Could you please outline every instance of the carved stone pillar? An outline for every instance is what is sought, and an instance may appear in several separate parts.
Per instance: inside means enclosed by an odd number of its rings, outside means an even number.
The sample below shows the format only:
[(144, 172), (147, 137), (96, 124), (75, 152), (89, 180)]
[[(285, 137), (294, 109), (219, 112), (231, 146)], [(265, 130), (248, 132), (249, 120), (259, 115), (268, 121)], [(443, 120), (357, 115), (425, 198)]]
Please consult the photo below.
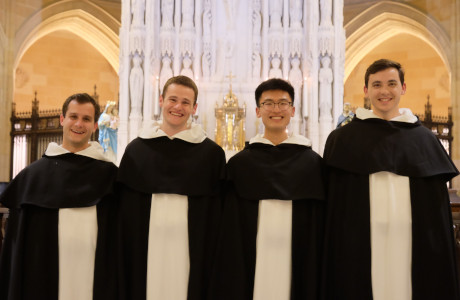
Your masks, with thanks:
[(320, 153), (324, 152), (323, 151), (324, 147), (327, 137), (332, 130), (333, 129), (332, 122), (333, 119), (331, 114), (332, 104), (332, 92), (333, 72), (330, 65), (331, 61), (330, 57), (326, 55), (321, 58), (321, 67), (319, 73), (319, 87), (320, 119), (319, 117), (320, 125)]

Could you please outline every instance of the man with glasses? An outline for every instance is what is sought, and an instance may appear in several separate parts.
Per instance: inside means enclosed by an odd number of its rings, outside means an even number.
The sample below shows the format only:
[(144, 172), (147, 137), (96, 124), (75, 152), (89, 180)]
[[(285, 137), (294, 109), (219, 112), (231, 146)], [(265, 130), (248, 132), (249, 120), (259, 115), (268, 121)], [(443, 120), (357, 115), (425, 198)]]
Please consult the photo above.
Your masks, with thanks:
[(260, 84), (255, 91), (257, 117), (261, 118), (265, 128), (264, 133), (257, 135), (251, 139), (248, 146), (229, 160), (227, 167), (228, 173), (228, 187), (224, 210), (223, 229), (216, 270), (216, 281), (213, 285), (213, 299), (275, 299), (279, 300), (298, 299), (318, 299), (320, 262), (323, 237), (323, 224), (324, 196), (321, 157), (312, 150), (310, 141), (305, 137), (289, 133), (288, 126), (295, 112), (294, 101), (294, 90), (291, 84), (281, 79), (270, 79)]
[(189, 123), (197, 107), (198, 90), (193, 80), (185, 76), (177, 76), (169, 79), (165, 84), (160, 101), (163, 119), (162, 123), (141, 132), (140, 136), (131, 142), (126, 149), (120, 164), (118, 179), (120, 183), (121, 268), (120, 273), (121, 299), (154, 299), (199, 300), (206, 298), (216, 244), (222, 204), (221, 199), (221, 187), (225, 174), (225, 155), (223, 149), (207, 137), (201, 126)]

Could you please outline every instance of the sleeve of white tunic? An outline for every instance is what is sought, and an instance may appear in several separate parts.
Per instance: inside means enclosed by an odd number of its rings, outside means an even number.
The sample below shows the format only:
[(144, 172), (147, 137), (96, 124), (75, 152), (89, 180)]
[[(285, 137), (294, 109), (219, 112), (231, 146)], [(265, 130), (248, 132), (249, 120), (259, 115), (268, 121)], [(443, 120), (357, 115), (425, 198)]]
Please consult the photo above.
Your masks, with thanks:
[(282, 200), (260, 200), (259, 205), (258, 226), (256, 248), (256, 267), (255, 272), (253, 300), (290, 300), (292, 250), (292, 201)]
[(168, 299), (186, 300), (187, 298), (190, 264), (189, 257), (188, 234), (188, 196), (173, 194), (153, 194), (152, 197), (150, 217), (148, 246), (147, 269), (147, 300)]
[(409, 177), (401, 176), (388, 172), (379, 172), (369, 175), (370, 198), (371, 242), (371, 264), (373, 299), (376, 300), (410, 300), (412, 296), (411, 275), (412, 247), (412, 230), (411, 207)]
[(59, 300), (85, 300), (93, 298), (93, 287), (95, 256), (98, 229), (97, 218), (97, 211), (96, 206), (81, 208), (68, 208), (59, 210), (58, 238), (59, 250)]

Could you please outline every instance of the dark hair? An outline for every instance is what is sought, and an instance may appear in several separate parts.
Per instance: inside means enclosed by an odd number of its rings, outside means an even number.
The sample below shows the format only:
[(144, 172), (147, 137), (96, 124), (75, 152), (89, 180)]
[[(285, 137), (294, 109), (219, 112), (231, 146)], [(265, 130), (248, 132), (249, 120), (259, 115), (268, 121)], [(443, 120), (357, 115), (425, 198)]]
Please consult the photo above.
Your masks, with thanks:
[(195, 95), (194, 100), (194, 104), (196, 104), (198, 95), (198, 89), (194, 81), (190, 78), (186, 76), (180, 75), (178, 76), (172, 77), (168, 79), (163, 88), (162, 97), (164, 98), (166, 94), (167, 88), (172, 84), (176, 84), (185, 86), (190, 88), (193, 89)]
[(97, 122), (100, 114), (100, 107), (93, 97), (86, 93), (78, 93), (68, 97), (65, 101), (62, 108), (62, 113), (65, 118), (65, 116), (70, 102), (74, 100), (76, 100), (79, 104), (90, 103), (94, 106), (95, 111), (94, 118), (94, 122)]
[(368, 86), (369, 76), (383, 70), (385, 70), (389, 68), (394, 68), (398, 70), (400, 80), (402, 85), (404, 84), (404, 70), (402, 67), (400, 63), (391, 60), (385, 59), (379, 59), (370, 65), (366, 71), (365, 76), (365, 87), (367, 88)]
[(261, 106), (260, 105), (259, 101), (261, 96), (263, 92), (270, 90), (281, 90), (287, 92), (288, 92), (292, 101), (292, 106), (294, 103), (294, 97), (295, 95), (293, 86), (287, 81), (277, 78), (273, 78), (267, 80), (263, 82), (256, 88), (255, 93), (255, 98), (257, 107)]

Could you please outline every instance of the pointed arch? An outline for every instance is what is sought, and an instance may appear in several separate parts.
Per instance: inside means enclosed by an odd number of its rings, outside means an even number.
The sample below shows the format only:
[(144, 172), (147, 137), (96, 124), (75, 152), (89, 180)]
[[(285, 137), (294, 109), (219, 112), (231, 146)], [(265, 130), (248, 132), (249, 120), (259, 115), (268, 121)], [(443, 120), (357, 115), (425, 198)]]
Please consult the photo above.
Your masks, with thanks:
[(70, 0), (59, 2), (48, 6), (37, 12), (24, 23), (17, 32), (15, 40), (15, 57), (14, 68), (18, 65), (23, 55), (37, 40), (46, 35), (55, 31), (64, 30), (71, 32), (89, 43), (106, 58), (117, 74), (119, 67), (119, 38), (117, 32), (120, 26), (119, 22), (100, 7), (90, 2)]
[(450, 38), (443, 28), (432, 18), (416, 9), (405, 4), (387, 1), (383, 1), (372, 6), (360, 14), (348, 23), (345, 28), (347, 34), (346, 45), (345, 74), (344, 82), (362, 58), (384, 41), (399, 34), (406, 33), (414, 36), (424, 41), (436, 51), (443, 61), (450, 74), (452, 67), (452, 54)]

